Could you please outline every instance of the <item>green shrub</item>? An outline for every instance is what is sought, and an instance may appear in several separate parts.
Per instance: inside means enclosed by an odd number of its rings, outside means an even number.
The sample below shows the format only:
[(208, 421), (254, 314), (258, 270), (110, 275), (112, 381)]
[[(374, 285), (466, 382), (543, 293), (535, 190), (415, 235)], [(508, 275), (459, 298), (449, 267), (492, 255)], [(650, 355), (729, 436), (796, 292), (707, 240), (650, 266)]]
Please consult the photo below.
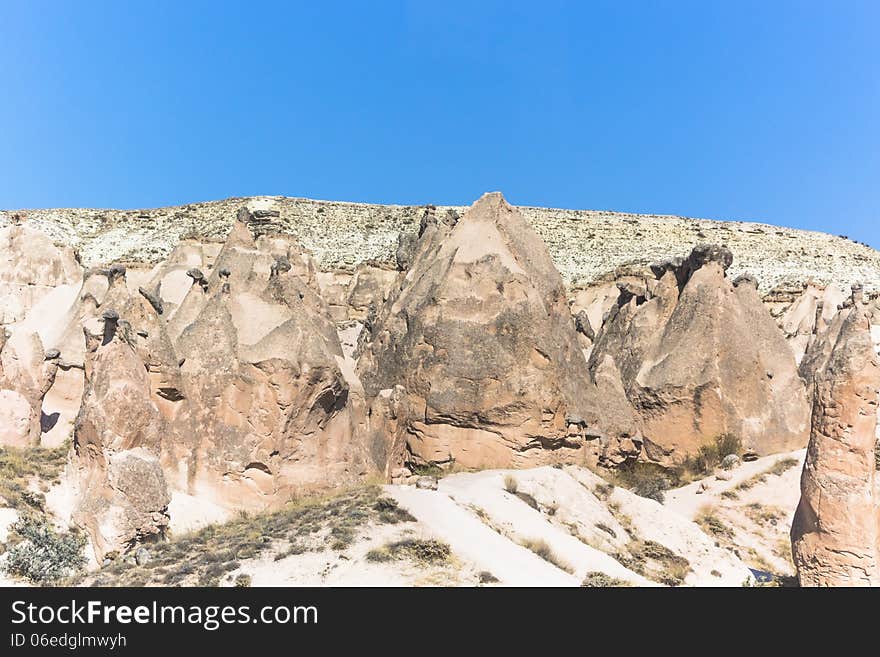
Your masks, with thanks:
[(75, 532), (57, 533), (45, 519), (32, 516), (25, 516), (12, 525), (12, 532), (22, 540), (8, 550), (5, 569), (9, 574), (22, 577), (39, 584), (52, 583), (75, 573), (85, 565), (86, 561), (83, 555), (86, 540), (84, 536)]
[(732, 454), (740, 455), (742, 450), (741, 440), (733, 434), (725, 433), (719, 435), (710, 443), (700, 446), (696, 454), (692, 455), (685, 461), (684, 469), (696, 474), (709, 474), (727, 455)]
[(674, 474), (658, 464), (636, 461), (623, 464), (614, 474), (615, 483), (642, 497), (652, 499), (661, 503), (664, 501), (664, 492), (672, 486)]

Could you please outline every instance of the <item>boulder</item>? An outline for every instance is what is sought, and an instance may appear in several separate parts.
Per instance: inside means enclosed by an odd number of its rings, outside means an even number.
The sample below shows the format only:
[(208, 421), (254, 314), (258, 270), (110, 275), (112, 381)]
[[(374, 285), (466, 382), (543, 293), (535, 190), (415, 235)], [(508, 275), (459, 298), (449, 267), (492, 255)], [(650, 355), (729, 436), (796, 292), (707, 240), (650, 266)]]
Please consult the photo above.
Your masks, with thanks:
[[(358, 371), (371, 407), (370, 420), (374, 445), (384, 439), (389, 469), (408, 463), (455, 464), (467, 467), (527, 467), (544, 463), (585, 460), (588, 452), (621, 459), (639, 453), (640, 431), (620, 385), (599, 385), (587, 372), (561, 279), (542, 241), (499, 193), (485, 194), (458, 220), (426, 213), (420, 228), (419, 243), (408, 271), (400, 276), (386, 303), (364, 322)], [(610, 367), (600, 373), (603, 380), (613, 379), (617, 371)]]
[(832, 326), (816, 338), (827, 343), (820, 351), (829, 355), (812, 375), (813, 391), (812, 429), (801, 481), (801, 496), (791, 531), (793, 557), (801, 586), (880, 586), (880, 497), (876, 483), (876, 437), (880, 367), (870, 333), (870, 322), (862, 305), (854, 294), (854, 303), (839, 313)]

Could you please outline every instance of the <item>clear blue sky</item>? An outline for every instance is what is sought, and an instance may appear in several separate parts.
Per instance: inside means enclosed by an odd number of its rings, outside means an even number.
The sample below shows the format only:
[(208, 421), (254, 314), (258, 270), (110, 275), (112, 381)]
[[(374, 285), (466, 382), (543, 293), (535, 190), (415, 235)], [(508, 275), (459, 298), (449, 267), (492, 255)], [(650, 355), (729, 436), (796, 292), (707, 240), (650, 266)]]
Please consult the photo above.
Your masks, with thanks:
[(880, 2), (743, 1), (583, 2), (436, 2), (46, 2), (1, 0), (0, 13), (0, 208), (75, 206), (136, 208), (256, 194), (393, 203), (469, 203), (486, 190), (502, 190), (512, 203), (754, 220), (844, 234), (880, 246)]

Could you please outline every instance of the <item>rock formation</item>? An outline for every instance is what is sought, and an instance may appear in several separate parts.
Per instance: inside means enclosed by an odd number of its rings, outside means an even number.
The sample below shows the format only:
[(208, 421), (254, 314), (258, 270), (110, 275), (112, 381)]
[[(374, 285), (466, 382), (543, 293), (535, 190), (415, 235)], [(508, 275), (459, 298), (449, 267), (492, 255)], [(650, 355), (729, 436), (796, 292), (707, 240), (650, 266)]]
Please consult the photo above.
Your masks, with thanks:
[(870, 324), (857, 289), (848, 307), (842, 310), (830, 328), (816, 338), (823, 346), (813, 345), (814, 352), (826, 354), (812, 375), (813, 395), (812, 428), (801, 484), (801, 497), (791, 531), (793, 554), (801, 586), (880, 586), (880, 497), (876, 477), (876, 436), (880, 366), (870, 334)]
[(779, 324), (791, 347), (797, 363), (800, 364), (811, 340), (811, 336), (820, 331), (833, 319), (837, 312), (838, 306), (844, 302), (846, 295), (840, 287), (835, 285), (828, 286), (823, 289), (809, 283), (803, 291), (787, 308), (780, 318)]
[(74, 430), (75, 473), (78, 501), (73, 520), (86, 529), (99, 562), (109, 553), (122, 551), (162, 536), (168, 524), (169, 493), (160, 461), (163, 442), (173, 439), (170, 429), (150, 396), (149, 378), (133, 343), (134, 337), (130, 324), (120, 319), (117, 312), (108, 308), (102, 314), (103, 324), (99, 333), (86, 332), (85, 390)]
[(43, 399), (54, 382), (58, 367), (60, 352), (54, 348), (45, 352), (38, 334), (30, 333), (12, 336), (7, 329), (0, 327), (0, 445), (19, 447), (38, 446), (40, 442)]
[(260, 249), (248, 231), (249, 215), (244, 211), (235, 224), (208, 279), (196, 278), (169, 326), (175, 352), (179, 360), (185, 404), (174, 422), (187, 447), (176, 450), (182, 466), (174, 483), (192, 494), (207, 496), (225, 505), (259, 507), (285, 499), (294, 491), (310, 488), (323, 488), (357, 480), (380, 466), (371, 463), (359, 437), (348, 385), (339, 367), (343, 356), (335, 328), (321, 300), (296, 273), (292, 263), (302, 261), (295, 243), (264, 243)]
[[(499, 193), (485, 194), (460, 218), (426, 216), (421, 223), (420, 238), (410, 267), (375, 317), (367, 317), (358, 370), (368, 398), (374, 401), (371, 415), (374, 449), (387, 452), (390, 470), (405, 462), (474, 467), (520, 467), (551, 462), (584, 460), (589, 446), (615, 460), (637, 455), (640, 449), (639, 429), (620, 387), (612, 384), (617, 374), (612, 362), (601, 372), (602, 386), (590, 378), (579, 348), (563, 285), (543, 243)], [(375, 447), (376, 441), (385, 441), (385, 450)], [(387, 435), (389, 424), (397, 433)]]
[(623, 285), (618, 299), (595, 342), (590, 355), (590, 368), (594, 373), (611, 359), (620, 371), (626, 393), (640, 415), (647, 457), (660, 462), (677, 461), (718, 435), (730, 432), (740, 438), (746, 450), (760, 454), (795, 449), (807, 443), (809, 408), (792, 353), (758, 296), (756, 280), (744, 275), (731, 282), (724, 274), (732, 261), (732, 253), (724, 247), (700, 245), (686, 258), (667, 261), (652, 266), (655, 277), (642, 286)]
[(74, 251), (69, 247), (57, 247), (44, 233), (18, 225), (12, 225), (0, 229), (0, 262), (5, 263), (0, 269), (0, 325), (15, 323), (24, 319), (29, 311), (57, 287), (63, 285), (77, 285), (80, 279), (82, 269), (77, 261)]

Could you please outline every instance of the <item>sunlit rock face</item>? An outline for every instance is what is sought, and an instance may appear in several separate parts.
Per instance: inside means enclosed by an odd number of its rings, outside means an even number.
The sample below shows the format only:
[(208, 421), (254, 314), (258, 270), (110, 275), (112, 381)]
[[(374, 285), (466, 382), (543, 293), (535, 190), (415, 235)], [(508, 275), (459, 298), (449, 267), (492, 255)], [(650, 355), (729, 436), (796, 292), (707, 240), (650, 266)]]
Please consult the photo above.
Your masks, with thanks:
[(576, 335), (561, 279), (543, 243), (499, 193), (483, 195), (461, 218), (425, 216), (410, 266), (375, 317), (367, 317), (358, 371), (375, 411), (370, 415), (376, 441), (385, 439), (390, 462), (427, 463), (468, 467), (516, 467), (583, 459), (589, 447), (621, 459), (639, 453), (639, 429), (612, 364), (600, 374), (607, 385), (597, 385), (588, 372)]
[(817, 335), (811, 350), (826, 357), (819, 363), (817, 359), (811, 382), (813, 386), (812, 430), (801, 482), (801, 497), (791, 531), (793, 554), (801, 586), (880, 586), (880, 499), (876, 480), (877, 416), (880, 387), (880, 364), (871, 338), (869, 317), (858, 293), (827, 329)]
[(647, 458), (662, 462), (678, 461), (723, 433), (739, 436), (745, 449), (761, 455), (805, 446), (809, 430), (809, 405), (789, 346), (759, 298), (755, 279), (744, 275), (732, 281), (725, 275), (733, 256), (725, 247), (705, 245), (695, 248), (688, 258), (662, 262), (653, 266), (654, 276), (638, 289), (632, 285), (624, 288), (591, 349), (590, 368), (595, 371), (611, 358), (620, 371), (626, 393), (641, 418)]

